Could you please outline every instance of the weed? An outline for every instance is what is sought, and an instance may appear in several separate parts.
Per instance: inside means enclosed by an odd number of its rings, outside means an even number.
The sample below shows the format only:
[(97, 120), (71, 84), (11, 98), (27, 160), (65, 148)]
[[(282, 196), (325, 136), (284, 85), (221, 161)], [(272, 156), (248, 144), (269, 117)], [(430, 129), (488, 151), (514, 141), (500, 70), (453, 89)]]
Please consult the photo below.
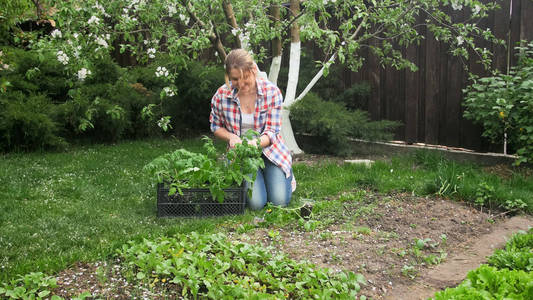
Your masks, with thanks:
[(321, 232), (319, 236), (320, 239), (326, 241), (324, 240), (329, 240), (333, 238), (333, 236), (331, 232), (329, 231), (323, 231), (325, 232)]
[(441, 243), (441, 244), (446, 245), (447, 243), (447, 235), (443, 233), (443, 234), (440, 235)]
[(407, 265), (403, 265), (402, 269), (401, 270), (402, 275), (403, 275), (410, 278), (411, 279), (415, 279), (417, 275), (417, 272), (414, 266)]
[(363, 226), (359, 226), (354, 228), (354, 232), (358, 234), (366, 235), (370, 235), (372, 232), (372, 231), (369, 227)]
[(476, 193), (475, 204), (476, 204), (481, 207), (488, 206), (490, 210), (492, 208), (495, 195), (495, 188), (491, 185), (490, 185), (485, 182), (481, 182), (478, 187)]

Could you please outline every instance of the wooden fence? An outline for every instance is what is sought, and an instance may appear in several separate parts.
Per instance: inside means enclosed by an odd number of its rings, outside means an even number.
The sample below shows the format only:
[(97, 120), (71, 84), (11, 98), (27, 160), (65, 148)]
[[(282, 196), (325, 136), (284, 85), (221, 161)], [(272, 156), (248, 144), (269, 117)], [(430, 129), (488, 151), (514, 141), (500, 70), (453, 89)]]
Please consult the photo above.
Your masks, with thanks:
[[(481, 137), (482, 129), (462, 117), (464, 109), (461, 104), (463, 100), (462, 90), (468, 85), (468, 75), (459, 59), (450, 55), (446, 45), (435, 40), (429, 32), (424, 30), (419, 33), (427, 37), (417, 46), (412, 46), (403, 50), (406, 56), (417, 64), (419, 70), (415, 72), (407, 70), (398, 71), (391, 67), (382, 68), (375, 57), (367, 54), (365, 66), (358, 72), (346, 72), (346, 84), (352, 84), (361, 81), (369, 81), (372, 87), (372, 92), (368, 105), (369, 112), (373, 120), (398, 120), (404, 124), (396, 133), (396, 138), (411, 143), (418, 142), (468, 148), (483, 151), (501, 151), (501, 146), (491, 145)], [(533, 41), (533, 0), (499, 0), (501, 8), (480, 24), (482, 28), (490, 28), (496, 37), (508, 41), (508, 48), (486, 44), (480, 44), (493, 52), (493, 67), (505, 72), (508, 67), (517, 64), (513, 49), (521, 39)], [(474, 58), (467, 63), (470, 72), (480, 76), (488, 75)], [(453, 19), (458, 21), (465, 17), (462, 11), (453, 11)]]

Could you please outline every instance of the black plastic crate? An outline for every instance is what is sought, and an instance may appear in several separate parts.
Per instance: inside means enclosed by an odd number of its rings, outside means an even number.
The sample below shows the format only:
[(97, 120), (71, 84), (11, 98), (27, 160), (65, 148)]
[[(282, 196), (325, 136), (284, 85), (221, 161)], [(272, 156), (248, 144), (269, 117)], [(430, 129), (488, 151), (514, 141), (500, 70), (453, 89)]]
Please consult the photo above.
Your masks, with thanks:
[(183, 195), (176, 193), (171, 196), (168, 195), (169, 187), (163, 184), (158, 184), (157, 189), (157, 217), (193, 217), (218, 216), (232, 214), (243, 214), (245, 209), (246, 191), (244, 185), (240, 187), (224, 189), (224, 202), (220, 203), (216, 200), (214, 200), (208, 188), (192, 189), (182, 189)]

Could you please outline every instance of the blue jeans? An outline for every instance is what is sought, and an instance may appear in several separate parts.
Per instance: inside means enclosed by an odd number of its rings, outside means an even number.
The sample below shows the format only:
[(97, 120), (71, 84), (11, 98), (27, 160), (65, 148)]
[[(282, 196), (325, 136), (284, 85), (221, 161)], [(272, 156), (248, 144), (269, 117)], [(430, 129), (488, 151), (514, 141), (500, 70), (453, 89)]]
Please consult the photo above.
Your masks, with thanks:
[[(263, 156), (263, 159), (265, 163), (265, 168), (258, 170), (256, 179), (253, 185), (252, 193), (252, 197), (247, 199), (248, 206), (253, 210), (262, 209), (268, 201), (275, 205), (282, 206), (287, 206), (291, 200), (292, 192), (291, 182), (292, 180), (292, 170), (289, 178), (286, 178), (282, 169), (274, 164), (267, 158)], [(246, 183), (246, 190), (250, 188), (248, 183)]]

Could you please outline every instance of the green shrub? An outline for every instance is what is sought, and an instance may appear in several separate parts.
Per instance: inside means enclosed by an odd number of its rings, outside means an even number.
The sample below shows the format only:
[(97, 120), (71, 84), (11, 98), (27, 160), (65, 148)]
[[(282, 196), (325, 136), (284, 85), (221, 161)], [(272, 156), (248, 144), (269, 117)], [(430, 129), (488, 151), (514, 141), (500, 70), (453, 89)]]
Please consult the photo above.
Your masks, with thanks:
[(58, 102), (66, 100), (69, 87), (67, 74), (63, 71), (64, 69), (53, 54), (45, 52), (40, 54), (35, 51), (30, 51), (14, 48), (6, 48), (1, 49), (5, 55), (3, 60), (11, 67), (7, 70), (1, 71), (3, 79), (9, 81), (11, 85), (7, 91), (20, 91), (26, 94), (43, 94)]
[(392, 138), (393, 135), (391, 131), (399, 125), (397, 122), (387, 121), (370, 121), (368, 113), (360, 110), (352, 111), (347, 110), (344, 105), (334, 102), (324, 101), (315, 94), (310, 93), (301, 100), (295, 103), (290, 107), (291, 113), (291, 123), (295, 132), (308, 134), (315, 137), (319, 142), (319, 148), (315, 149), (316, 151), (344, 155), (352, 153), (349, 144), (349, 138), (357, 138), (369, 140), (384, 140)]
[(43, 95), (26, 95), (19, 91), (15, 91), (7, 94), (2, 94), (0, 101), (0, 134), (2, 142), (0, 144), (0, 150), (5, 151), (24, 151), (49, 148), (58, 148), (66, 145), (65, 140), (58, 135), (58, 130), (56, 122), (54, 122), (51, 115), (52, 107), (50, 99)]
[(511, 148), (515, 150), (519, 157), (517, 164), (533, 161), (533, 99), (531, 95), (533, 91), (533, 42), (529, 42), (526, 47), (518, 49), (520, 54), (518, 65), (512, 68), (509, 75), (501, 74), (480, 79), (474, 78), (474, 83), (465, 89), (464, 116), (476, 123), (482, 125), (484, 130), (482, 135), (488, 138), (494, 143), (503, 143), (505, 134), (507, 137), (507, 141)]

